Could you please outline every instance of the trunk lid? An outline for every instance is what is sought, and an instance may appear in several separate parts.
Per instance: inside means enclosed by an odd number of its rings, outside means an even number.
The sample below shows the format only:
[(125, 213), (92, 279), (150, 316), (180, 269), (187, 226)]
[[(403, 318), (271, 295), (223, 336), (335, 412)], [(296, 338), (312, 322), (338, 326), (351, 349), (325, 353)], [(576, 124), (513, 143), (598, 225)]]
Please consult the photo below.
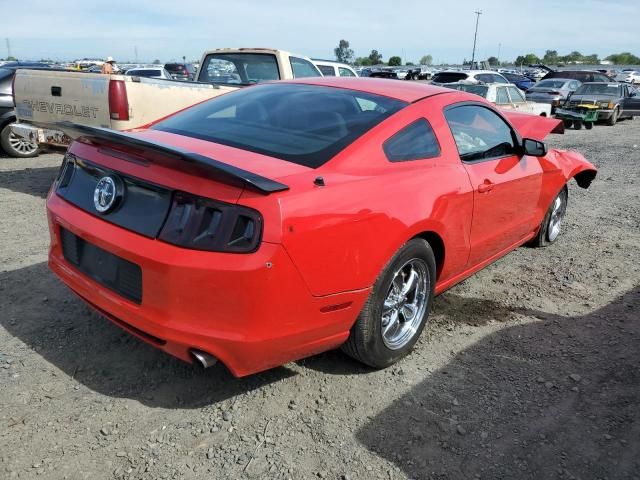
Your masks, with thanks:
[(38, 125), (50, 125), (54, 123), (66, 121), (74, 121), (81, 122), (86, 125), (110, 127), (109, 98), (109, 84), (110, 76), (99, 74), (81, 74), (73, 72), (19, 69), (16, 73), (14, 88), (14, 92), (16, 103), (16, 114), (18, 119)]

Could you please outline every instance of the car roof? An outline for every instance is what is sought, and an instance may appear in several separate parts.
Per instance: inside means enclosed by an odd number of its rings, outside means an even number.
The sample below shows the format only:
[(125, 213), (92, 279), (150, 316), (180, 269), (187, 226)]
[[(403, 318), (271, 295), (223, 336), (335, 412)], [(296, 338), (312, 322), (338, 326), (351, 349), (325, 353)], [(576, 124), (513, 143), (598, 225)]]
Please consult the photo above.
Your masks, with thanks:
[(352, 68), (348, 64), (340, 62), (328, 60), (318, 59), (311, 59), (313, 63), (331, 66), (340, 66)]
[(417, 82), (408, 82), (392, 79), (360, 77), (308, 77), (291, 80), (280, 81), (276, 83), (293, 83), (341, 88), (360, 91), (372, 94), (390, 97), (410, 103), (426, 97), (446, 93), (452, 93), (451, 89), (431, 85)]

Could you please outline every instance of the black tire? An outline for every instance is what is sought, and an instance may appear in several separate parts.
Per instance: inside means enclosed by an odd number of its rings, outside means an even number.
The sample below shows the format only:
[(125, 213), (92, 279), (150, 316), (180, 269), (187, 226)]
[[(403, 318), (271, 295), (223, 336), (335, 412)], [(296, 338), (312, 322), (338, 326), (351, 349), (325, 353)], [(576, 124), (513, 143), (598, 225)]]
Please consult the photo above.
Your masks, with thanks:
[(573, 124), (574, 129), (577, 130), (581, 130), (583, 125), (583, 122), (579, 121), (574, 121)]
[(560, 225), (565, 216), (568, 202), (568, 192), (566, 184), (555, 198), (552, 201), (540, 227), (537, 235), (530, 243), (531, 246), (538, 247), (544, 247), (553, 243), (558, 239), (559, 231), (553, 234), (551, 229), (555, 205), (558, 198), (560, 197), (561, 205), (559, 226)]
[(592, 123), (594, 122), (586, 122), (585, 121), (584, 126), (587, 130), (591, 130), (592, 129), (594, 124)]
[(573, 121), (571, 120), (563, 120), (564, 127), (567, 129), (572, 128), (573, 124)]
[[(434, 254), (428, 242), (422, 239), (413, 239), (408, 242), (396, 253), (383, 270), (373, 287), (372, 291), (354, 325), (351, 330), (348, 340), (341, 348), (346, 354), (359, 361), (374, 368), (385, 368), (395, 363), (405, 356), (412, 350), (420, 335), (426, 323), (433, 301), (436, 276), (436, 267)], [(422, 315), (416, 315), (416, 322), (420, 321), (414, 332), (401, 347), (392, 349), (388, 347), (383, 338), (383, 305), (392, 290), (394, 280), (401, 271), (402, 267), (411, 262), (416, 262), (416, 265), (424, 265), (427, 279), (424, 285), (424, 307)], [(398, 319), (398, 326), (403, 324)]]
[(19, 158), (29, 158), (37, 156), (39, 154), (40, 150), (36, 144), (34, 149), (28, 147), (28, 142), (22, 141), (23, 147), (15, 147), (16, 139), (17, 137), (11, 131), (9, 124), (4, 126), (0, 132), (0, 145), (6, 154), (12, 157)]
[(619, 115), (619, 108), (616, 106), (611, 116), (608, 120), (607, 118), (607, 125), (610, 126), (614, 126), (617, 122)]

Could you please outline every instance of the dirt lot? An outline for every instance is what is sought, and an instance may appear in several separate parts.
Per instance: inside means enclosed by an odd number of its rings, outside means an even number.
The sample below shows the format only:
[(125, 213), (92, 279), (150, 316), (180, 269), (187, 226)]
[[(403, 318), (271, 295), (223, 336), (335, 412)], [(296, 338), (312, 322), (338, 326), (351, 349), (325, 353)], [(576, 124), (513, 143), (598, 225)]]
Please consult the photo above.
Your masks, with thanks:
[(175, 478), (219, 479), (254, 478), (402, 479), (407, 478), (462, 479), (639, 479), (640, 467), (640, 120), (587, 131), (570, 131), (551, 140), (556, 147), (578, 149), (600, 167), (600, 174), (588, 192), (571, 184), (567, 222), (559, 243), (545, 249), (522, 248), (436, 299), (434, 315), (414, 353), (396, 367), (381, 371), (370, 371), (335, 351), (243, 379), (234, 379), (221, 367), (204, 370), (180, 362), (138, 341), (90, 311), (51, 275), (46, 266), (48, 236), (43, 201), (62, 157), (56, 153), (29, 160), (0, 159), (0, 478), (140, 479)]

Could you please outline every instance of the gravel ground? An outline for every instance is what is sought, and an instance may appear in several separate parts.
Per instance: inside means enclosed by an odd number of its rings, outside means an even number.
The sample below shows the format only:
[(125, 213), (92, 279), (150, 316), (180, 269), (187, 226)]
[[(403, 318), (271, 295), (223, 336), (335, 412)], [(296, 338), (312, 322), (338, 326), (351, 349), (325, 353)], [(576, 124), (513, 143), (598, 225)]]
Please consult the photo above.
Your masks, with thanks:
[(546, 249), (521, 248), (436, 299), (432, 319), (414, 353), (398, 365), (383, 371), (372, 371), (334, 351), (243, 379), (234, 379), (221, 366), (203, 370), (174, 359), (137, 340), (90, 311), (48, 272), (46, 262), (48, 235), (43, 201), (62, 157), (56, 153), (29, 160), (0, 159), (0, 478), (147, 479), (327, 478), (332, 479), (506, 479), (640, 479), (640, 257), (640, 120), (552, 137), (553, 146), (580, 150), (601, 169), (589, 191), (571, 184), (568, 216), (560, 241)]

